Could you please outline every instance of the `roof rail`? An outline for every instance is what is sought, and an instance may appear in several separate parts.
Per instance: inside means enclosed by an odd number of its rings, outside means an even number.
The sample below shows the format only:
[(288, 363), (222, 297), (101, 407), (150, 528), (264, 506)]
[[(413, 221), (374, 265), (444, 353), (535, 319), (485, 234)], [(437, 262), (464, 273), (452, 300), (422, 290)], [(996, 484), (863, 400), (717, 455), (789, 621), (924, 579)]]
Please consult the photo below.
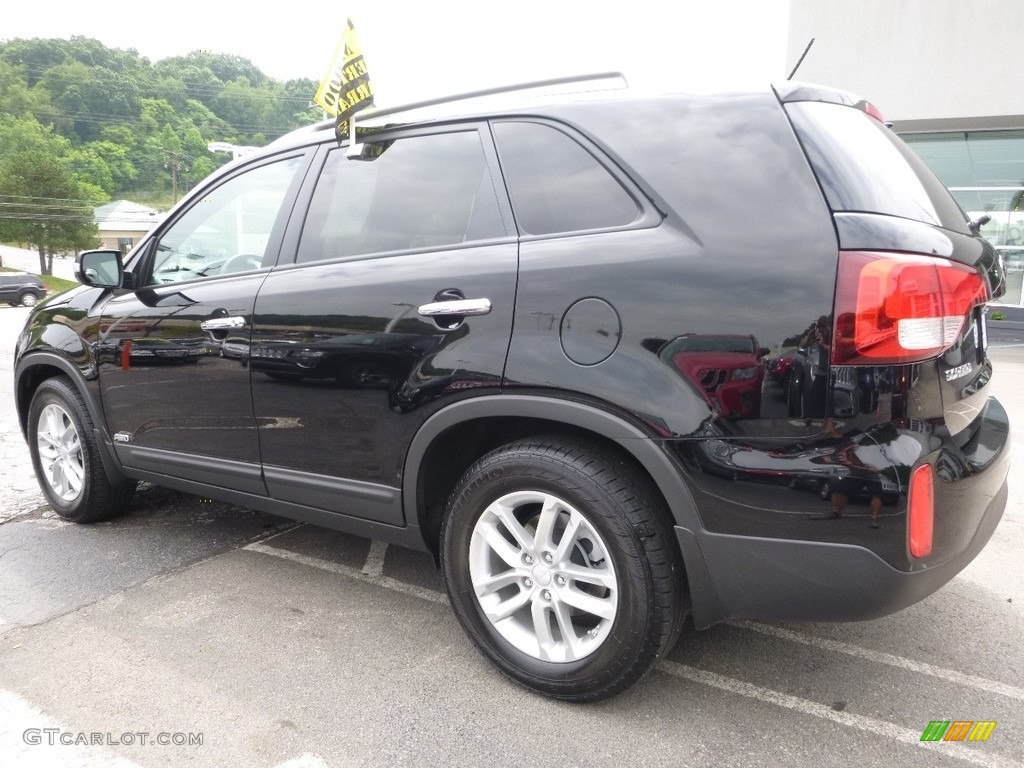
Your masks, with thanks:
[(380, 108), (370, 108), (359, 112), (355, 115), (359, 121), (408, 112), (441, 104), (468, 100), (507, 93), (535, 90), (557, 86), (608, 80), (620, 80), (625, 88), (627, 82), (623, 72), (605, 72), (592, 74), (569, 76), (496, 87), (414, 102), (394, 107)]

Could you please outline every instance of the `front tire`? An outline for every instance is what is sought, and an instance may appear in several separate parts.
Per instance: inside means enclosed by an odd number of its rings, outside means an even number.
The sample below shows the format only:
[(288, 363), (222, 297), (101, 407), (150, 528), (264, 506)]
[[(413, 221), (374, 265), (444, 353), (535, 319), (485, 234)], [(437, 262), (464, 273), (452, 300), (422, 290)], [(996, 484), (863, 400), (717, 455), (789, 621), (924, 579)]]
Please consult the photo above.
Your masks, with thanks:
[(472, 641), (503, 673), (532, 690), (565, 700), (594, 701), (612, 696), (633, 684), (670, 650), (683, 623), (685, 603), (682, 563), (671, 536), (668, 511), (648, 480), (631, 465), (595, 442), (565, 438), (533, 438), (506, 445), (483, 457), (465, 473), (450, 500), (442, 528), (442, 562), (446, 585), (455, 613)]
[(93, 424), (81, 395), (65, 377), (55, 377), (44, 381), (36, 391), (29, 409), (28, 440), (34, 468), (40, 486), (50, 505), (62, 518), (79, 523), (96, 522), (114, 517), (125, 511), (135, 490), (135, 481), (112, 484), (105, 473), (93, 430)]

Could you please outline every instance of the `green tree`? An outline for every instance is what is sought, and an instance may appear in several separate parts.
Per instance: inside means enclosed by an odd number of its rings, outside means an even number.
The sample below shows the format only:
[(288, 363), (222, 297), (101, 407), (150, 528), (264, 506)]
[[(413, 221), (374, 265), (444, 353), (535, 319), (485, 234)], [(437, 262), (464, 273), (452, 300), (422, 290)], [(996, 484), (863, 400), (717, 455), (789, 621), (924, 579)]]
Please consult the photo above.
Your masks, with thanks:
[(20, 117), (12, 115), (0, 114), (0, 146), (4, 156), (27, 151), (44, 151), (58, 157), (65, 155), (71, 147), (69, 140), (55, 134), (51, 128), (41, 125), (37, 119), (29, 114)]
[(47, 70), (68, 60), (69, 56), (67, 50), (70, 41), (59, 39), (48, 39), (34, 38), (32, 39), (16, 39), (3, 44), (0, 48), (0, 58), (13, 65), (24, 67), (28, 86), (33, 86), (41, 79)]
[(50, 93), (53, 103), (59, 106), (64, 115), (72, 119), (76, 135), (84, 141), (96, 138), (100, 135), (100, 127), (106, 123), (131, 120), (139, 113), (139, 91), (135, 82), (123, 74), (104, 67), (95, 66), (91, 67), (75, 59), (48, 69), (40, 84)]
[(41, 151), (26, 151), (8, 156), (0, 167), (0, 200), (6, 201), (0, 212), (0, 239), (29, 244), (39, 252), (40, 272), (45, 275), (52, 274), (53, 257), (59, 251), (93, 248), (99, 241), (98, 230), (93, 218), (95, 206), (106, 198), (98, 187), (81, 183), (53, 156)]
[(138, 176), (137, 170), (129, 159), (129, 148), (115, 142), (104, 140), (90, 143), (86, 147), (96, 153), (106, 164), (111, 174), (113, 185), (108, 191), (112, 196), (127, 191)]
[(72, 149), (62, 160), (63, 167), (79, 179), (86, 181), (102, 189), (105, 194), (111, 194), (115, 189), (113, 177), (110, 167), (90, 144), (83, 147)]
[[(91, 38), (73, 37), (69, 40), (53, 39), (13, 40), (0, 43), (0, 160), (20, 151), (43, 150), (62, 160), (66, 168), (103, 187), (107, 193), (142, 198), (159, 205), (172, 198), (175, 174), (184, 189), (229, 159), (226, 154), (210, 154), (205, 147), (212, 140), (259, 146), (290, 130), (319, 120), (319, 112), (308, 105), (317, 85), (311, 80), (277, 81), (267, 77), (251, 61), (237, 56), (197, 51), (151, 63), (133, 50), (110, 48)], [(176, 148), (166, 131), (173, 132), (181, 146)]]
[(21, 115), (32, 114), (37, 120), (54, 113), (54, 108), (50, 101), (48, 91), (42, 88), (30, 88), (24, 73), (24, 67), (16, 67), (0, 58), (0, 114), (11, 115)]

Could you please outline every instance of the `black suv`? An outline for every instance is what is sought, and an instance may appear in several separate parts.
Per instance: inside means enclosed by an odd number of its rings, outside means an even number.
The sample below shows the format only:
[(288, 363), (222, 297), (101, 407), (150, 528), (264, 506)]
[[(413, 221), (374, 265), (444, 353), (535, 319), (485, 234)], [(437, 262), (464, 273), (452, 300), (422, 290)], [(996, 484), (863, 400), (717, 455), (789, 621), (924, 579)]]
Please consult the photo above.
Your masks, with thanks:
[[(1006, 503), (1010, 428), (1003, 408), (990, 396), (983, 304), (1004, 291), (1000, 259), (938, 181), (865, 102), (834, 90), (789, 83), (770, 90), (724, 96), (566, 95), (488, 110), (459, 99), (427, 110), (361, 115), (357, 146), (339, 141), (329, 123), (294, 133), (206, 179), (123, 260), (116, 251), (84, 252), (77, 263), (83, 284), (35, 309), (16, 347), (16, 404), (43, 491), (62, 517), (88, 523), (125, 511), (139, 479), (436, 554), (458, 620), (484, 654), (506, 674), (534, 690), (565, 699), (594, 700), (624, 690), (669, 651), (688, 616), (699, 630), (726, 619), (852, 620), (879, 617), (920, 600), (953, 578), (990, 539)], [(792, 415), (782, 386), (763, 368), (813, 327), (818, 381)], [(680, 338), (743, 338), (751, 348), (741, 364), (663, 352)], [(735, 379), (749, 407), (725, 407), (723, 391)]]
[(6, 302), (12, 305), (34, 306), (40, 299), (45, 298), (47, 291), (40, 278), (35, 275), (23, 273), (0, 273), (0, 301)]

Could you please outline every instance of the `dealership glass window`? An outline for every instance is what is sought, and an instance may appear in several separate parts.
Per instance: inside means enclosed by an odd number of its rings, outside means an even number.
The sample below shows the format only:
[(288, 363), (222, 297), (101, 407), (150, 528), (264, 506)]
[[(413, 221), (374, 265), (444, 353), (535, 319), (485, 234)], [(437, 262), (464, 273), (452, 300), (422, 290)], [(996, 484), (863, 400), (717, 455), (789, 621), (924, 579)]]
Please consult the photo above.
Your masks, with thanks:
[(949, 189), (971, 219), (987, 214), (992, 218), (980, 231), (1002, 253), (1007, 273), (1007, 291), (999, 303), (1018, 305), (1024, 304), (1024, 200), (1024, 130), (905, 134), (901, 136), (928, 165)]

